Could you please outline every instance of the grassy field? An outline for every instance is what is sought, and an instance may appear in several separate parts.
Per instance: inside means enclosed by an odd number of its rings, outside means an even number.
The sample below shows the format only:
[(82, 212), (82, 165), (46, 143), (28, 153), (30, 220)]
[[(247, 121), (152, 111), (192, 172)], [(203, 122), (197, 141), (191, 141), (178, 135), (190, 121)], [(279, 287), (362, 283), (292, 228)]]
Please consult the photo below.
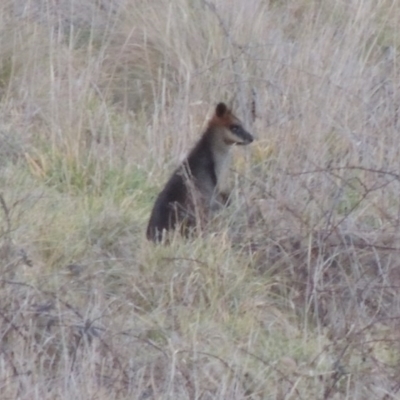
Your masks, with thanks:
[[(2, 0), (0, 12), (0, 399), (204, 399), (357, 399), (400, 399), (400, 199), (399, 88), (400, 2), (392, 0), (339, 1), (227, 0), (60, 0)], [(231, 174), (232, 204), (216, 215), (202, 235), (187, 241), (176, 235), (169, 246), (156, 246), (145, 239), (145, 228), (155, 196), (204, 128), (218, 101), (226, 101), (258, 140), (248, 147), (235, 149)]]

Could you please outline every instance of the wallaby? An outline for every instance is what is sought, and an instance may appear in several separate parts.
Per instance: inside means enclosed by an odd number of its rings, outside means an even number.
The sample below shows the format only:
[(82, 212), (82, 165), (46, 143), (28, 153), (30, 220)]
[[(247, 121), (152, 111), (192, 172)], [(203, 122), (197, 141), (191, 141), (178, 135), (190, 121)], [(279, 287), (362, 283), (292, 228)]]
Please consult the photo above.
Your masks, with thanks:
[(157, 242), (162, 241), (163, 232), (176, 228), (180, 223), (182, 233), (187, 235), (189, 229), (207, 218), (209, 212), (225, 202), (228, 197), (223, 191), (223, 185), (226, 181), (226, 174), (229, 169), (230, 150), (233, 144), (246, 145), (253, 141), (253, 136), (244, 129), (240, 121), (223, 102), (216, 105), (215, 114), (208, 123), (208, 127), (182, 164), (174, 172), (157, 198), (151, 214), (147, 229), (147, 239)]

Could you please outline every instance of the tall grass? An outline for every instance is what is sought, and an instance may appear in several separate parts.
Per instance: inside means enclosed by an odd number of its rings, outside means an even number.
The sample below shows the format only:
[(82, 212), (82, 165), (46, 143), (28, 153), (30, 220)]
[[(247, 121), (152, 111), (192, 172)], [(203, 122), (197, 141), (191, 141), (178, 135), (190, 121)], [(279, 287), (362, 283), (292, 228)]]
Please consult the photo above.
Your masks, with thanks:
[[(2, 399), (345, 399), (399, 399), (399, 263), (400, 173), (398, 63), (400, 5), (394, 1), (310, 1), (146, 0), (84, 1), (4, 0), (0, 6), (0, 391)], [(249, 148), (234, 150), (235, 161), (231, 176), (232, 204), (215, 216), (203, 234), (186, 242), (177, 235), (168, 246), (155, 246), (144, 239), (147, 218), (157, 192), (201, 132), (218, 101), (227, 101), (257, 139)]]

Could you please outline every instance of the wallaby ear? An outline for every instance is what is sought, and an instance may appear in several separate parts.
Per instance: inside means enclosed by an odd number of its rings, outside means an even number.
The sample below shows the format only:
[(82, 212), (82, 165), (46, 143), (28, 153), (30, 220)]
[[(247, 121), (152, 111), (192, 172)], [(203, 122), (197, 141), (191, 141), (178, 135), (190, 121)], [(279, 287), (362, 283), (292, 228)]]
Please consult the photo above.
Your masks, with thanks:
[(223, 104), (221, 101), (216, 107), (216, 111), (215, 109), (216, 115), (216, 116), (220, 118), (223, 117), (228, 110), (228, 109), (224, 102)]

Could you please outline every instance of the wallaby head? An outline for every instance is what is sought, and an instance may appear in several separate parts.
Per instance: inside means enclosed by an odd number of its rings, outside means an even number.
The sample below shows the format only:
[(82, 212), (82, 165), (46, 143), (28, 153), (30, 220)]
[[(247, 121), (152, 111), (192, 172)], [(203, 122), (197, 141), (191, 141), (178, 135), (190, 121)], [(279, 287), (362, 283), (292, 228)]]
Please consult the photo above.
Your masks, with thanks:
[(229, 145), (237, 144), (238, 145), (245, 145), (250, 144), (254, 140), (252, 135), (244, 129), (242, 123), (232, 112), (226, 105), (225, 103), (219, 103), (216, 107), (215, 114), (209, 123), (209, 128), (214, 129), (217, 131), (224, 143), (224, 144)]

